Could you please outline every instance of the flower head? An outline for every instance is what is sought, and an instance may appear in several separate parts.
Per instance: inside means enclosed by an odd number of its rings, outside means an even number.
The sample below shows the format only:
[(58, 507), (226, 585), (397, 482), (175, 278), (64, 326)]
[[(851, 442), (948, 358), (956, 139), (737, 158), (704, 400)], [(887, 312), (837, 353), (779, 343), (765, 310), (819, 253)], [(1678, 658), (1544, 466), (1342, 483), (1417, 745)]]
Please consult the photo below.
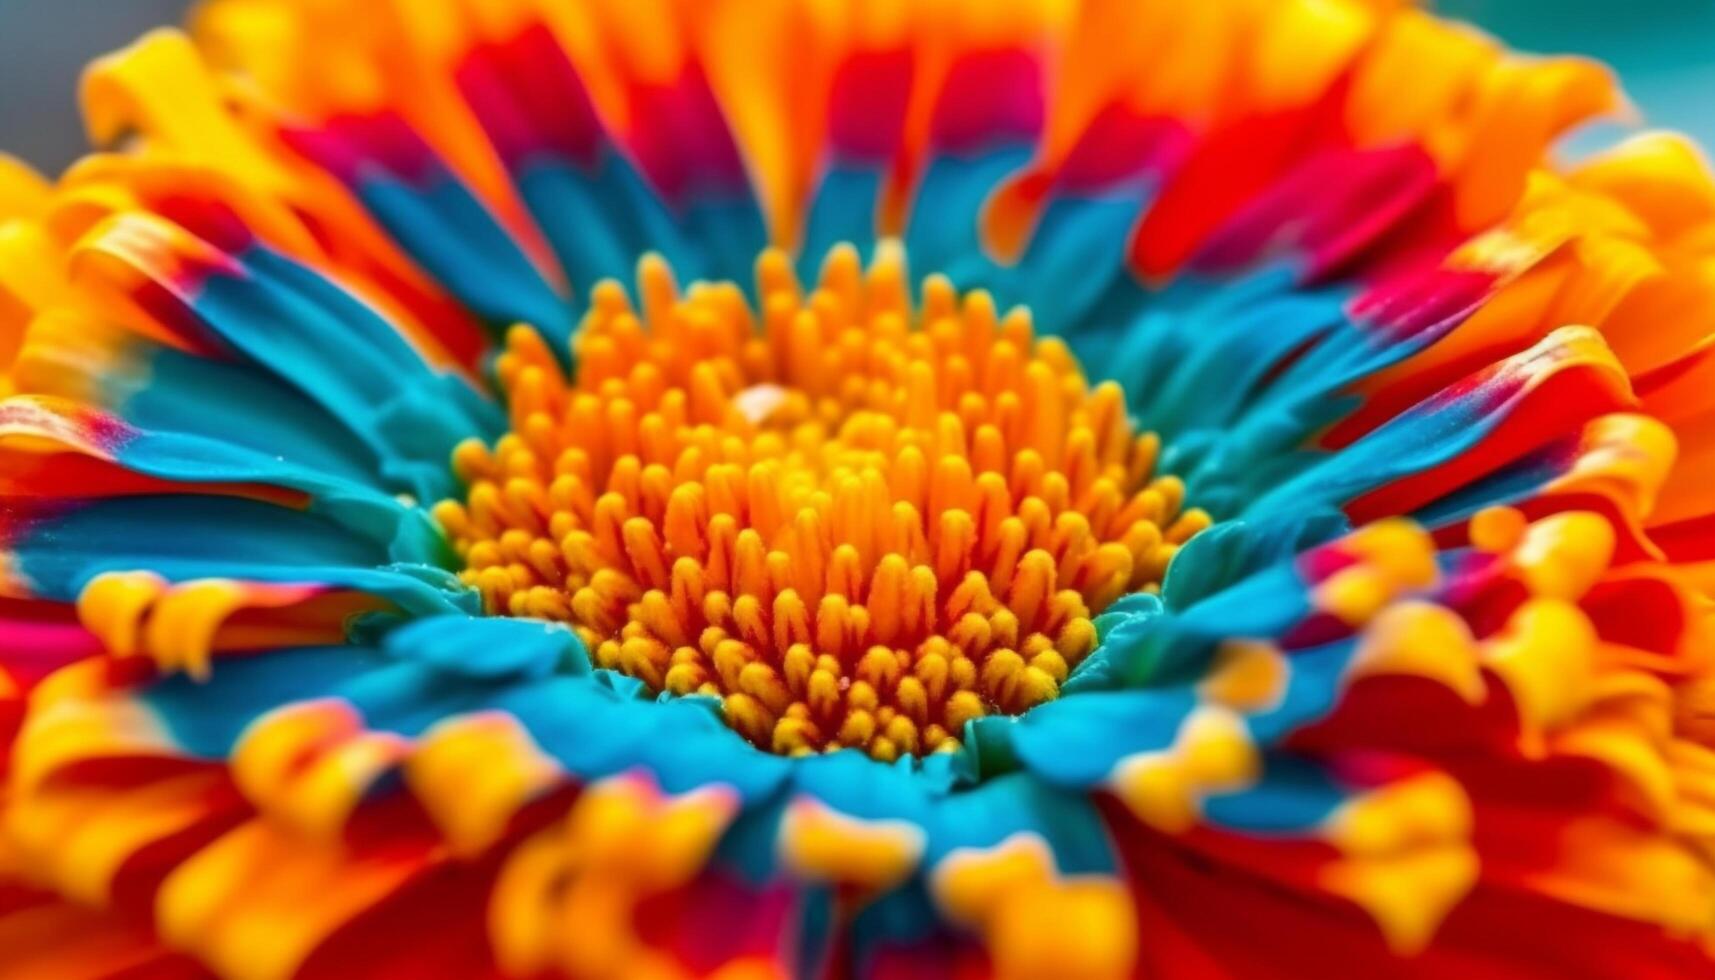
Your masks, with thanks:
[(1546, 156), (1557, 134), (1620, 101), (1599, 65), (1513, 56), (1474, 32), (1381, 0), (800, 2), (211, 0), (186, 35), (161, 31), (90, 67), (82, 96), (97, 152), (51, 183), (0, 160), (0, 963), (29, 975), (422, 976), (1165, 976), (1538, 974), (1645, 977), (1704, 973), (1715, 932), (1712, 533), (1715, 187), (1694, 147), (1648, 134), (1571, 168)]

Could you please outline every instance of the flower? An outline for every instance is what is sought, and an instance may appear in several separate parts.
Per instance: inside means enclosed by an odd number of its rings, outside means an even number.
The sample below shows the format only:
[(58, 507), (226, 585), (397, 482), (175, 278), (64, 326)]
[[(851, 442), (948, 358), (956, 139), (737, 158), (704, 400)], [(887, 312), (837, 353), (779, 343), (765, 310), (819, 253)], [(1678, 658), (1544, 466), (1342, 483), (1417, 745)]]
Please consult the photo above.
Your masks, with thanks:
[(1513, 56), (1474, 32), (1384, 0), (805, 2), (212, 0), (186, 35), (161, 31), (90, 67), (82, 102), (98, 152), (53, 183), (0, 163), (0, 724), (9, 748), (0, 807), (0, 954), (22, 975), (757, 977), (1442, 975), (1680, 976), (1707, 971), (1715, 926), (1715, 645), (1707, 614), (1715, 577), (1715, 345), (1715, 186), (1694, 147), (1655, 133), (1568, 168), (1545, 157), (1556, 135), (1620, 101), (1599, 65)]

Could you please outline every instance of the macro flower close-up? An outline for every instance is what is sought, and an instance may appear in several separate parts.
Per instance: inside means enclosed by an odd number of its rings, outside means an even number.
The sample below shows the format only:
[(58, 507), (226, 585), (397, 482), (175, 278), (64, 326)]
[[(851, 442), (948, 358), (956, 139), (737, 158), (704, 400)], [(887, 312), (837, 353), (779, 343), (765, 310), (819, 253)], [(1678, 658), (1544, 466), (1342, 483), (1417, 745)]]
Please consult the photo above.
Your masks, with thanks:
[[(1641, 128), (1614, 74), (1594, 59), (1518, 54), (1477, 29), (1399, 0), (211, 0), (86, 67), (77, 94), (92, 150), (56, 175), (0, 157), (0, 979), (577, 978), (1164, 980), (1309, 977), (1664, 978), (1715, 976), (1715, 181), (1692, 138)], [(1633, 129), (1592, 154), (1562, 154), (1563, 135), (1605, 118)]]

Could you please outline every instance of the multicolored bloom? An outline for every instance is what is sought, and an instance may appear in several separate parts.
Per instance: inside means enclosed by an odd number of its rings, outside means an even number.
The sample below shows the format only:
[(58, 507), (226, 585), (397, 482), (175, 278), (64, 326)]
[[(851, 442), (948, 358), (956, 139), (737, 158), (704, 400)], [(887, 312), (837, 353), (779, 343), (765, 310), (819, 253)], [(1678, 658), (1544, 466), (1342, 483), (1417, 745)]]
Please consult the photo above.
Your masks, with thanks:
[(0, 873), (0, 977), (1242, 977), (1315, 975), (1677, 977), (1710, 973), (1715, 929), (1715, 492), (1715, 185), (1693, 146), (1655, 133), (1568, 168), (1546, 156), (1557, 135), (1620, 102), (1599, 65), (1510, 55), (1479, 34), (1386, 0), (796, 2), (659, 0), (211, 0), (186, 35), (161, 31), (90, 67), (82, 99), (98, 152), (52, 183), (0, 160)]

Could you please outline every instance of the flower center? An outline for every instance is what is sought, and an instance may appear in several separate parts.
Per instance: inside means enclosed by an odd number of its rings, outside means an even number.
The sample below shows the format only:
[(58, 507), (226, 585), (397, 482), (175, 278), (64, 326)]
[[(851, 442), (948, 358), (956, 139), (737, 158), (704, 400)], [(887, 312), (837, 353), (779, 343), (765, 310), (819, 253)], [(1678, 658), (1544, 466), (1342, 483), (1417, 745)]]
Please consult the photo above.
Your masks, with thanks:
[(682, 295), (659, 257), (640, 264), (641, 314), (614, 282), (597, 286), (573, 346), (577, 369), (569, 380), (536, 332), (515, 328), (497, 364), (513, 427), (492, 449), (472, 440), (454, 454), (469, 496), (434, 510), (491, 612), (571, 622), (599, 665), (638, 678), (652, 690), (720, 697), (728, 723), (757, 746), (788, 754), (858, 746), (879, 760), (954, 748), (966, 722), (990, 713), (1020, 713), (1051, 698), (1097, 642), (1091, 617), (1126, 592), (1156, 588), (1177, 546), (1210, 522), (1202, 511), (1185, 508), (1179, 479), (1154, 475), (1159, 439), (1133, 431), (1118, 385), (1089, 386), (1070, 351), (1055, 338), (1036, 339), (1026, 309), (999, 315), (985, 292), (958, 296), (944, 277), (928, 277), (914, 317), (900, 249), (885, 243), (867, 272), (849, 245), (830, 252), (817, 287), (806, 294), (777, 251), (758, 260), (759, 317), (733, 283), (695, 284)]

